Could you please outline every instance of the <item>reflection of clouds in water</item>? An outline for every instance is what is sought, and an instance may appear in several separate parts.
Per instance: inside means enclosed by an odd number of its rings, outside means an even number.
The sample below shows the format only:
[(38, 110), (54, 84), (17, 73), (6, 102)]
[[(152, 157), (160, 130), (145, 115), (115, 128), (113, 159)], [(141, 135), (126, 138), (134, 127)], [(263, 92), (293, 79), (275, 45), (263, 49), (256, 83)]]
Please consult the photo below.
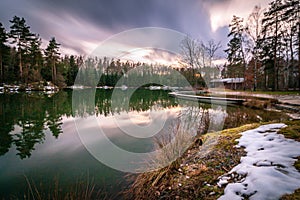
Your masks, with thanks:
[[(175, 107), (171, 108), (163, 109), (164, 108), (156, 109), (150, 109), (146, 111), (139, 112), (137, 111), (125, 112), (121, 112), (118, 114), (105, 118), (101, 118), (98, 122), (101, 128), (109, 129), (112, 128), (118, 128), (124, 133), (128, 135), (132, 136), (136, 138), (146, 138), (151, 137), (159, 133), (164, 127), (167, 120), (177, 117), (180, 107)], [(110, 134), (110, 131), (107, 132)]]
[(224, 124), (225, 118), (228, 116), (227, 111), (225, 106), (225, 108), (222, 106), (217, 106), (213, 109), (209, 109), (209, 116), (211, 125), (210, 126), (211, 130), (213, 130), (217, 131), (222, 130)]
[(51, 134), (46, 134), (45, 144), (41, 144), (38, 151), (34, 151), (38, 153), (44, 154), (48, 156), (53, 155), (58, 153), (61, 154), (72, 154), (77, 151), (82, 149), (83, 147), (76, 133), (77, 131), (75, 126), (74, 119), (71, 117), (63, 117), (63, 123), (62, 127), (63, 133), (57, 138), (49, 135)]

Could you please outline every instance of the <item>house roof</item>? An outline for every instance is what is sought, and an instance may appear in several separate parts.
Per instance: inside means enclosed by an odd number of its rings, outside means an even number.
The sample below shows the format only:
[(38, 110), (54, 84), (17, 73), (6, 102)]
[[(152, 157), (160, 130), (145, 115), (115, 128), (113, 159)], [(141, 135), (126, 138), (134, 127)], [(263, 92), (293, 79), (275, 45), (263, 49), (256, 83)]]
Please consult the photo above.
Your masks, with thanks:
[(242, 83), (244, 82), (244, 78), (225, 78), (223, 79), (214, 79), (209, 82), (213, 83)]

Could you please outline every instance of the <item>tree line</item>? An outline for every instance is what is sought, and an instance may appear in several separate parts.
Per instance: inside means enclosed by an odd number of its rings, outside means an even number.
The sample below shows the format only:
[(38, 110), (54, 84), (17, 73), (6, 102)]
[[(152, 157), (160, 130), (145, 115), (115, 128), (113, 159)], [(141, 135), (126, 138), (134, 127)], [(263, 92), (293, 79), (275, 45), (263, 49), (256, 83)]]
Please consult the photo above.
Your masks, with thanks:
[(226, 50), (228, 63), (224, 68), (222, 72), (223, 77), (245, 77), (244, 88), (250, 88), (254, 90), (259, 89), (270, 89), (274, 90), (293, 89), (300, 88), (300, 2), (299, 0), (274, 0), (269, 5), (267, 9), (263, 9), (259, 6), (255, 6), (252, 12), (246, 20), (238, 16), (234, 16), (229, 26), (230, 32), (228, 35), (229, 39)]
[(51, 38), (45, 50), (41, 48), (42, 42), (41, 37), (37, 34), (31, 32), (30, 28), (27, 24), (25, 19), (17, 16), (14, 16), (12, 20), (8, 21), (11, 23), (10, 30), (7, 32), (0, 21), (0, 83), (15, 84), (25, 84), (40, 81), (51, 81), (55, 84), (62, 87), (74, 81), (80, 63), (83, 58), (79, 56), (66, 56), (61, 58), (59, 50), (60, 44), (56, 41), (55, 36)]
[[(132, 61), (122, 61), (118, 59), (103, 57), (104, 58), (94, 57), (89, 57), (73, 55), (68, 55), (62, 56), (60, 53), (60, 45), (54, 36), (50, 39), (46, 48), (44, 49), (41, 48), (42, 40), (38, 33), (32, 33), (24, 18), (15, 16), (9, 21), (11, 25), (9, 32), (5, 29), (0, 21), (0, 84), (8, 84), (27, 85), (36, 82), (43, 82), (45, 83), (49, 81), (61, 88), (74, 85), (77, 74), (79, 79), (77, 83), (89, 86), (115, 86), (122, 76), (128, 74), (128, 71), (140, 67), (144, 68), (140, 70), (135, 70), (136, 75), (130, 74), (137, 79), (143, 79), (145, 73), (153, 75), (155, 80), (160, 79), (160, 81), (167, 71), (170, 71), (169, 66), (163, 66), (159, 64), (149, 64)], [(204, 81), (200, 78), (195, 79), (195, 73), (192, 68), (189, 69), (179, 68), (177, 70), (193, 85), (204, 85)], [(134, 80), (130, 80), (130, 84), (135, 85)], [(147, 72), (144, 71), (146, 66)]]

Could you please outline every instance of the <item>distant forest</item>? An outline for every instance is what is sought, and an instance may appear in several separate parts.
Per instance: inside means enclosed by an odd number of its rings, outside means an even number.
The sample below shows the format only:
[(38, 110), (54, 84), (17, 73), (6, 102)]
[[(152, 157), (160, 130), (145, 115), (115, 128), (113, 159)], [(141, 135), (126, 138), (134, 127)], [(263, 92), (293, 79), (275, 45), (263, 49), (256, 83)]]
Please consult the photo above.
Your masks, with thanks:
[[(202, 42), (187, 37), (182, 43), (181, 68), (176, 68), (193, 86), (204, 87), (209, 80), (217, 78), (245, 78), (243, 89), (281, 90), (294, 89), (300, 89), (300, 0), (273, 0), (266, 9), (256, 6), (246, 20), (235, 15), (229, 25), (230, 32), (228, 35), (229, 41), (225, 50), (228, 62), (224, 66), (212, 67), (215, 52), (221, 48), (220, 43), (216, 43), (212, 40), (206, 45)], [(114, 86), (120, 78), (130, 70), (143, 65), (151, 66), (157, 74), (162, 74), (169, 66), (154, 65), (130, 61), (122, 62), (118, 59), (108, 58), (88, 58), (78, 55), (60, 55), (60, 44), (53, 36), (45, 49), (41, 48), (42, 41), (38, 34), (32, 33), (24, 18), (14, 16), (10, 23), (10, 31), (5, 30), (0, 21), (0, 84), (22, 84), (26, 85), (35, 82), (43, 82), (50, 81), (60, 87), (73, 86), (77, 74), (86, 78), (85, 83), (96, 81), (98, 86)], [(87, 70), (81, 70), (87, 61), (91, 63), (95, 63), (94, 68)], [(204, 57), (208, 58), (209, 62), (204, 62)], [(98, 78), (100, 80), (92, 80)]]

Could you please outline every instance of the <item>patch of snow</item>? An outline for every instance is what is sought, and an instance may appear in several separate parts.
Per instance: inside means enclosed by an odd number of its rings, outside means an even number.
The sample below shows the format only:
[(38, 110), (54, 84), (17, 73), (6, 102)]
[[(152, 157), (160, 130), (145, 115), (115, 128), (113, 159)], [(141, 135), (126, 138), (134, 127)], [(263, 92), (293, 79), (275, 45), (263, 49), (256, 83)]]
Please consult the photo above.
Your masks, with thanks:
[[(247, 155), (241, 158), (241, 163), (233, 168), (229, 173), (224, 175), (219, 178), (218, 186), (226, 185), (226, 182), (232, 182), (227, 185), (224, 191), (224, 195), (219, 198), (221, 200), (240, 200), (249, 197), (249, 199), (262, 199), (266, 200), (271, 199), (278, 199), (283, 195), (293, 193), (293, 191), (300, 187), (300, 174), (293, 166), (296, 157), (300, 156), (300, 142), (295, 141), (290, 139), (286, 139), (283, 135), (276, 133), (279, 129), (286, 126), (282, 123), (259, 126), (259, 128), (243, 132), (238, 145), (245, 148)], [(244, 178), (237, 180), (233, 180), (233, 178), (237, 174)]]
[(152, 90), (161, 90), (163, 88), (160, 86), (150, 86), (149, 89)]
[(121, 88), (123, 90), (127, 90), (129, 88), (125, 85), (122, 85)]
[(47, 85), (49, 86), (44, 86), (44, 90), (48, 90), (46, 91), (51, 90), (55, 90), (55, 87), (53, 86), (51, 86)]

